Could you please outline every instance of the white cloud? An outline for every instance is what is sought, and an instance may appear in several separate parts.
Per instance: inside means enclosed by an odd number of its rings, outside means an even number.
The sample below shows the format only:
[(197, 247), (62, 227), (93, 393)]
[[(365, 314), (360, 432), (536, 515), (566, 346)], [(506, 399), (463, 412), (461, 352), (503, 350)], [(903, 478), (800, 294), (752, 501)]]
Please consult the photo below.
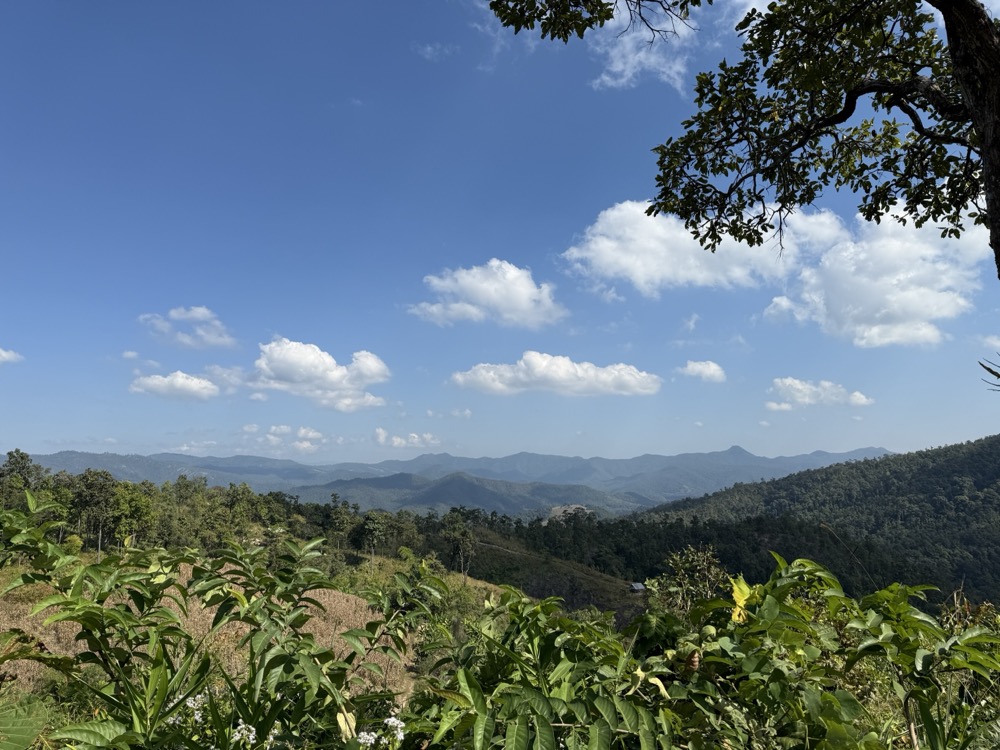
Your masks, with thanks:
[(18, 362), (23, 360), (23, 356), (16, 352), (11, 350), (7, 350), (0, 348), (0, 364)]
[(937, 322), (959, 316), (972, 308), (972, 294), (979, 288), (980, 264), (990, 256), (984, 229), (974, 227), (962, 240), (942, 239), (934, 228), (919, 229), (890, 220), (875, 224), (858, 219), (853, 233), (835, 216), (827, 211), (793, 216), (788, 234), (800, 245), (802, 260), (810, 261), (800, 269), (792, 292), (775, 297), (764, 313), (771, 321), (786, 318), (815, 323), (827, 334), (851, 340), (857, 347), (936, 344), (945, 337)]
[(290, 434), (292, 430), (291, 426), (287, 425), (272, 425), (269, 429), (269, 433), (273, 435), (285, 435)]
[(129, 390), (136, 393), (145, 393), (159, 396), (205, 400), (217, 396), (219, 392), (219, 387), (209, 379), (188, 374), (178, 370), (166, 376), (156, 375), (145, 376), (136, 378), (131, 384)]
[(781, 402), (767, 401), (765, 404), (765, 408), (771, 411), (791, 411), (793, 408), (792, 404), (785, 402)]
[(139, 356), (138, 352), (129, 350), (122, 352), (122, 358), (128, 360), (137, 359)]
[(254, 401), (260, 402), (264, 402), (268, 400), (268, 394), (261, 392), (254, 392), (249, 396), (249, 400)]
[(979, 338), (984, 346), (991, 348), (995, 350), (1000, 350), (1000, 336), (994, 335), (986, 335)]
[(241, 367), (224, 367), (216, 365), (212, 365), (206, 368), (206, 373), (213, 382), (225, 388), (225, 393), (232, 394), (243, 384), (244, 378), (244, 374)]
[(492, 319), (502, 325), (535, 329), (564, 317), (568, 312), (553, 300), (554, 286), (548, 283), (535, 284), (530, 270), (499, 259), (493, 258), (484, 265), (454, 270), (446, 269), (440, 276), (428, 275), (423, 280), (437, 296), (439, 301), (432, 303), (426, 302), (410, 306), (409, 312), (431, 322), (444, 326), (460, 321), (480, 322)]
[(439, 439), (430, 433), (410, 433), (404, 436), (391, 435), (384, 428), (378, 427), (375, 430), (375, 440), (377, 444), (394, 448), (423, 448), (433, 446), (439, 444)]
[(251, 423), (243, 426), (242, 429), (244, 433), (251, 434), (256, 434), (259, 430), (259, 425)]
[(506, 395), (531, 390), (551, 391), (563, 395), (650, 395), (659, 391), (661, 380), (658, 376), (638, 370), (633, 366), (620, 363), (602, 367), (589, 362), (575, 362), (564, 356), (556, 356), (535, 351), (526, 351), (516, 364), (478, 364), (466, 372), (452, 374), (452, 381), (461, 386), (473, 388), (487, 393)]
[(624, 280), (645, 296), (656, 298), (663, 289), (684, 286), (730, 288), (783, 284), (782, 293), (775, 295), (763, 315), (770, 320), (793, 319), (801, 323), (816, 323), (824, 333), (849, 340), (859, 347), (939, 343), (945, 336), (940, 324), (972, 309), (972, 295), (980, 288), (981, 264), (991, 258), (985, 229), (973, 226), (961, 240), (942, 238), (935, 228), (918, 229), (889, 219), (877, 225), (857, 218), (851, 227), (830, 211), (804, 212), (791, 216), (780, 252), (773, 242), (753, 249), (725, 241), (714, 254), (701, 249), (676, 217), (646, 217), (646, 203), (627, 200), (602, 212), (577, 244), (562, 254), (574, 271), (587, 278), (600, 293), (615, 295), (614, 283)]
[(694, 313), (684, 320), (683, 325), (686, 331), (690, 332), (694, 331), (696, 327), (698, 322), (700, 321), (700, 316), (696, 313)]
[(411, 49), (418, 55), (428, 61), (435, 62), (446, 58), (458, 52), (459, 48), (455, 45), (434, 42), (421, 44), (417, 43), (411, 44)]
[(664, 29), (677, 31), (665, 40), (651, 38), (651, 32), (639, 22), (628, 29), (629, 15), (623, 2), (615, 18), (602, 28), (591, 31), (586, 37), (590, 49), (604, 60), (604, 70), (591, 84), (598, 89), (612, 89), (631, 88), (637, 85), (643, 77), (650, 75), (684, 92), (688, 55), (698, 41), (697, 35), (691, 27), (675, 22), (655, 10), (655, 2), (644, 5), (644, 13), (654, 26)]
[(297, 437), (303, 440), (320, 440), (323, 438), (323, 434), (317, 430), (309, 427), (302, 426), (297, 431)]
[(217, 445), (217, 441), (208, 440), (204, 441), (194, 441), (177, 446), (175, 450), (179, 452), (187, 453), (209, 449), (213, 446)]
[(789, 411), (795, 408), (819, 405), (833, 405), (866, 406), (873, 404), (874, 400), (859, 391), (850, 392), (843, 386), (824, 379), (816, 383), (791, 377), (774, 378), (773, 384), (769, 391), (777, 394), (781, 401), (770, 401), (765, 404), (766, 408), (772, 411)]
[(380, 358), (367, 351), (355, 352), (350, 365), (341, 365), (329, 354), (313, 344), (291, 341), (280, 336), (267, 344), (259, 344), (261, 354), (255, 363), (256, 373), (251, 386), (262, 389), (272, 389), (311, 399), (318, 404), (345, 412), (352, 412), (363, 408), (383, 405), (385, 400), (364, 390), (370, 385), (388, 380), (391, 372)]
[(470, 419), (472, 416), (472, 412), (470, 408), (460, 409), (452, 409), (450, 413), (452, 417), (464, 419)]
[[(179, 307), (169, 310), (166, 317), (153, 312), (140, 315), (139, 320), (150, 328), (153, 332), (178, 344), (190, 348), (227, 347), (234, 346), (237, 342), (229, 333), (213, 311), (204, 306), (194, 306), (187, 308)], [(181, 329), (176, 324), (182, 324)]]
[(726, 382), (726, 375), (724, 369), (719, 365), (712, 361), (694, 361), (688, 360), (685, 366), (676, 368), (676, 372), (693, 377), (697, 377), (707, 382)]
[(308, 440), (300, 440), (292, 443), (292, 447), (296, 450), (302, 453), (314, 453), (321, 447)]
[(725, 241), (715, 253), (708, 252), (698, 244), (677, 218), (663, 215), (652, 217), (645, 214), (648, 202), (624, 201), (601, 212), (594, 223), (585, 230), (581, 242), (565, 251), (562, 256), (575, 272), (594, 282), (598, 290), (608, 294), (607, 285), (619, 280), (629, 282), (644, 296), (654, 298), (665, 288), (688, 286), (730, 288), (735, 287), (755, 287), (765, 281), (778, 281), (794, 269), (794, 248), (788, 247), (780, 256), (774, 247), (747, 248), (732, 241)]

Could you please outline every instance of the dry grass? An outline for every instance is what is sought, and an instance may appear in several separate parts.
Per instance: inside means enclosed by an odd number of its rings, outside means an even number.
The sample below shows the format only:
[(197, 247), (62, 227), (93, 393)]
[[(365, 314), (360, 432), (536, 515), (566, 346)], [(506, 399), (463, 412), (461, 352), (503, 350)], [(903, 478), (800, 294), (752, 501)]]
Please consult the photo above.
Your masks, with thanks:
[[(76, 655), (86, 646), (75, 638), (81, 626), (72, 622), (45, 624), (45, 619), (52, 611), (31, 615), (34, 605), (52, 592), (47, 586), (32, 585), (16, 589), (0, 598), (0, 630), (21, 629), (37, 639), (49, 652), (59, 655)], [(340, 633), (353, 628), (364, 628), (366, 624), (377, 617), (363, 598), (337, 590), (320, 590), (312, 595), (324, 608), (315, 611), (305, 630), (313, 635), (319, 647), (331, 648), (342, 658), (352, 652), (350, 646), (340, 637)], [(240, 675), (246, 671), (246, 650), (239, 645), (249, 630), (245, 624), (233, 623), (211, 633), (216, 608), (206, 608), (196, 601), (191, 601), (187, 612), (180, 617), (184, 628), (210, 652), (217, 663), (231, 675)], [(58, 677), (51, 669), (34, 661), (20, 660), (2, 664), (0, 672), (15, 680), (20, 691), (36, 692), (47, 682)], [(379, 665), (385, 676), (374, 687), (405, 694), (411, 689), (412, 679), (407, 670), (406, 660), (401, 664), (382, 654), (373, 654), (369, 660)], [(19, 572), (8, 568), (0, 577), (0, 589)], [(180, 571), (181, 580), (189, 579), (191, 571), (187, 568)]]

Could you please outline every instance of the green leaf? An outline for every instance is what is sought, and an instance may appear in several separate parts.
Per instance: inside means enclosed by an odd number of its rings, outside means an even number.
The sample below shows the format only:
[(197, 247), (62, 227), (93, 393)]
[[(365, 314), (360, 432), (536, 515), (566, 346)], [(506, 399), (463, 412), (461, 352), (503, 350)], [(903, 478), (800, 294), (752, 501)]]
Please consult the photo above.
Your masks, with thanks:
[(523, 714), (517, 716), (514, 720), (508, 723), (507, 728), (504, 750), (526, 750), (530, 733), (528, 725), (528, 717)]
[(492, 714), (484, 713), (477, 714), (477, 717), (473, 729), (473, 746), (474, 750), (484, 750), (490, 746), (493, 737), (495, 726), (495, 718)]
[(128, 743), (125, 739), (128, 727), (111, 719), (91, 721), (68, 726), (49, 735), (49, 739), (68, 740), (83, 743), (99, 748), (106, 748), (127, 747)]
[(617, 730), (618, 726), (617, 710), (613, 702), (605, 696), (599, 695), (594, 697), (593, 702), (594, 707), (599, 711), (604, 721), (609, 727), (613, 731)]
[(639, 716), (634, 706), (626, 700), (619, 696), (614, 696), (614, 702), (623, 723), (628, 731), (634, 733), (639, 732)]
[(474, 708), (477, 714), (481, 716), (487, 714), (487, 704), (481, 688), (471, 671), (467, 669), (459, 669), (456, 675), (460, 688), (461, 692), (470, 702)]
[(549, 721), (540, 716), (535, 715), (534, 721), (536, 733), (534, 745), (534, 750), (556, 750), (556, 742), (553, 729)]
[(611, 741), (612, 731), (608, 723), (602, 719), (597, 719), (591, 724), (589, 732), (588, 750), (609, 750)]
[(436, 695), (451, 701), (463, 709), (467, 709), (472, 707), (471, 701), (459, 692), (431, 686), (429, 686), (429, 690)]
[(41, 704), (32, 702), (24, 704), (10, 705), (0, 708), (0, 750), (24, 750), (30, 746), (46, 724), (48, 717), (46, 712)]

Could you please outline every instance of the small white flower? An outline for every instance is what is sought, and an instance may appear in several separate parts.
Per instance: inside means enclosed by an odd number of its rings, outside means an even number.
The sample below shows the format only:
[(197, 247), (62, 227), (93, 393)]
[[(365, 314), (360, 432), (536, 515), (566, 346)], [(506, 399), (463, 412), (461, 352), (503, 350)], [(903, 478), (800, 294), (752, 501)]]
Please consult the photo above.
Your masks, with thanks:
[(235, 744), (245, 743), (249, 746), (253, 746), (256, 741), (256, 729), (252, 726), (248, 725), (241, 719), (232, 734), (232, 743)]
[(357, 736), (358, 743), (366, 747), (372, 747), (377, 744), (379, 739), (378, 735), (373, 732), (360, 732)]

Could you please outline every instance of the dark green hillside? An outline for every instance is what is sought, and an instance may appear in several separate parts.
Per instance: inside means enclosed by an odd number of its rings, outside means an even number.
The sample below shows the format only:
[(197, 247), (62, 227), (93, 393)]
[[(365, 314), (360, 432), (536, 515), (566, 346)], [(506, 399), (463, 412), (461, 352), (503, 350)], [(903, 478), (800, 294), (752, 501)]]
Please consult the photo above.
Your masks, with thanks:
[(968, 593), (979, 598), (1000, 599), (1000, 435), (962, 444), (817, 469), (766, 482), (740, 485), (702, 498), (663, 506), (647, 514), (665, 523), (681, 519), (727, 525), (758, 517), (774, 520), (786, 516), (822, 532), (831, 539), (838, 537), (866, 547), (883, 562), (875, 566), (891, 579), (933, 581), (944, 588), (964, 585)]
[(323, 485), (297, 488), (296, 493), (303, 503), (328, 503), (332, 492), (355, 503), (363, 509), (378, 508), (394, 512), (404, 509), (415, 512), (445, 512), (452, 507), (461, 505), (513, 516), (546, 516), (553, 507), (575, 504), (598, 508), (607, 513), (628, 513), (644, 506), (586, 486), (549, 484), (538, 482), (522, 483), (483, 478), (458, 472), (436, 479), (430, 479), (412, 474), (395, 474), (385, 477), (374, 477), (332, 481)]

